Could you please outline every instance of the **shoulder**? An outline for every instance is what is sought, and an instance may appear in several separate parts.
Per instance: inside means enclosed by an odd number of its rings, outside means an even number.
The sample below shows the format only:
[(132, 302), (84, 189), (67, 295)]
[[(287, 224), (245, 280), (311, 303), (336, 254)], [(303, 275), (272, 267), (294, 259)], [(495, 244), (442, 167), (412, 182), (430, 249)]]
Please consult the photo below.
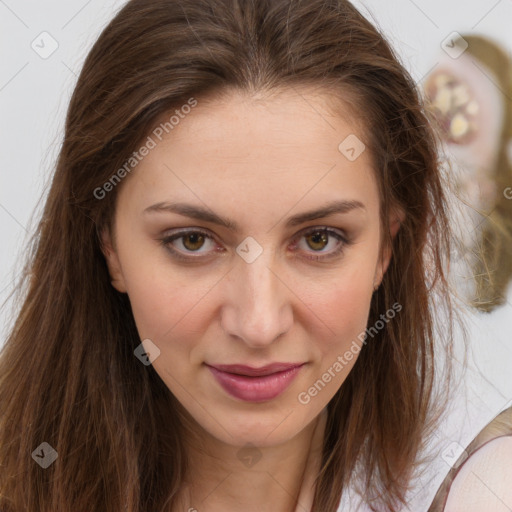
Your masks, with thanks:
[(475, 451), (462, 465), (452, 483), (445, 507), (445, 512), (480, 512), (484, 510), (492, 510), (496, 512), (509, 512), (512, 508), (512, 487), (510, 483), (512, 479), (512, 435), (498, 437), (489, 441)]

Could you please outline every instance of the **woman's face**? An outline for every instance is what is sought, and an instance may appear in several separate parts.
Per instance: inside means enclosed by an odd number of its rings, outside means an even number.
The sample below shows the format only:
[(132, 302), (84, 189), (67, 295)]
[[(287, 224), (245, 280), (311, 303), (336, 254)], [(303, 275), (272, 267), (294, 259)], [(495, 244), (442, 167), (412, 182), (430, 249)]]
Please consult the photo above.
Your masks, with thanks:
[(366, 137), (357, 126), (327, 112), (326, 97), (303, 91), (299, 94), (290, 90), (270, 100), (257, 100), (235, 93), (217, 102), (201, 101), (168, 132), (147, 154), (120, 186), (116, 210), (114, 247), (107, 233), (105, 252), (115, 288), (128, 294), (143, 348), (149, 352), (154, 369), (198, 424), (218, 440), (236, 446), (252, 443), (264, 447), (291, 439), (317, 416), (341, 386), (356, 361), (368, 317), (374, 285), (379, 284), (389, 261), (388, 251), (379, 259), (379, 198), (369, 153), (358, 142)]

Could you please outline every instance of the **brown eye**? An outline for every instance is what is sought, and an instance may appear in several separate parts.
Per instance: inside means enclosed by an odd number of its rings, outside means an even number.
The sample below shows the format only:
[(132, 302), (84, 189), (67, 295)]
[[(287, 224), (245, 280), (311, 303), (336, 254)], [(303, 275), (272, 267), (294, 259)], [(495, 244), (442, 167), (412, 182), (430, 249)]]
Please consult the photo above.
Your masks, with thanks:
[[(160, 240), (163, 246), (172, 253), (172, 255), (180, 259), (189, 260), (197, 259), (201, 258), (216, 249), (215, 248), (213, 237), (204, 231), (196, 229), (194, 230), (181, 231)], [(212, 247), (208, 248), (208, 243), (209, 241)], [(206, 247), (206, 250), (200, 250)], [(193, 255), (195, 253), (198, 255)]]
[[(303, 256), (307, 259), (316, 261), (329, 259), (341, 255), (345, 247), (352, 242), (345, 236), (343, 232), (324, 227), (312, 229), (302, 234), (295, 238), (294, 246), (299, 248), (301, 252), (309, 253), (310, 255)], [(211, 235), (204, 231), (198, 229), (194, 230), (181, 231), (161, 239), (161, 243), (175, 258), (191, 261), (201, 259), (216, 250), (214, 240)], [(302, 239), (306, 240), (306, 247), (300, 247)], [(331, 245), (335, 247), (330, 251), (324, 251)], [(213, 245), (208, 249), (208, 241)], [(206, 250), (200, 250), (206, 247)]]
[(204, 243), (205, 237), (202, 233), (193, 232), (193, 233), (180, 237), (184, 239), (183, 240), (182, 245), (188, 250), (192, 251), (196, 251), (201, 248)]
[[(321, 227), (308, 230), (297, 237), (293, 247), (300, 249), (300, 252), (307, 254), (303, 258), (317, 261), (326, 260), (340, 256), (346, 247), (352, 243), (343, 232), (325, 227)], [(305, 247), (299, 242), (303, 239), (306, 240)], [(328, 251), (324, 250), (331, 245), (332, 250)]]
[(316, 231), (311, 234), (307, 235), (306, 239), (308, 239), (308, 246), (315, 250), (321, 250), (328, 244), (329, 238), (324, 232), (320, 231)]

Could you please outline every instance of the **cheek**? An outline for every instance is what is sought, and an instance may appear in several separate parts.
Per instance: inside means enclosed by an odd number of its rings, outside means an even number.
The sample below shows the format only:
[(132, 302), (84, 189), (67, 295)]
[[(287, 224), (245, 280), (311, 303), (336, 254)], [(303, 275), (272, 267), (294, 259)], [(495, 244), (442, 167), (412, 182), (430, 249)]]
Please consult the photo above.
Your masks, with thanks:
[(141, 339), (149, 338), (157, 344), (163, 340), (169, 341), (173, 339), (173, 334), (192, 328), (191, 321), (196, 311), (218, 280), (218, 276), (206, 274), (198, 277), (198, 270), (181, 268), (171, 264), (163, 248), (152, 248), (145, 249), (139, 246), (131, 248), (125, 247), (123, 253), (124, 257), (121, 261), (122, 269), (135, 322)]
[(319, 348), (324, 357), (331, 357), (350, 346), (355, 339), (366, 329), (373, 290), (373, 274), (369, 266), (365, 268), (354, 264), (354, 270), (343, 272), (326, 287), (319, 291), (311, 304), (311, 308), (330, 329), (330, 336), (322, 337), (322, 343)]
[(139, 279), (131, 281), (129, 291), (130, 302), (135, 320), (140, 336), (168, 343), (177, 338), (187, 337), (187, 331), (191, 334), (198, 329), (197, 315), (201, 310), (201, 305), (207, 300), (208, 294), (215, 285), (216, 280), (212, 279), (195, 280), (185, 279), (183, 272), (165, 276), (157, 276), (150, 270), (147, 274), (141, 273)]
[(149, 338), (159, 349), (159, 355), (152, 363), (153, 368), (171, 391), (184, 404), (190, 399), (187, 393), (183, 394), (182, 389), (191, 389), (194, 384), (190, 368), (196, 350), (200, 349), (201, 332), (208, 317), (204, 307), (208, 304), (208, 293), (218, 279), (207, 278), (200, 280), (186, 278), (187, 272), (175, 270), (171, 273), (167, 268), (165, 275), (158, 273), (156, 266), (140, 268), (136, 278), (132, 278), (129, 285), (130, 302), (137, 329), (141, 340)]
[(343, 363), (345, 370), (339, 374), (340, 379), (344, 380), (356, 360), (362, 345), (362, 336), (367, 326), (370, 303), (370, 298), (359, 290), (359, 294), (353, 294), (349, 295), (341, 293), (336, 299), (329, 313), (332, 319), (331, 328), (336, 334), (335, 339), (331, 338), (322, 348), (322, 371), (330, 367), (338, 361), (339, 356), (344, 356), (348, 351), (352, 351), (353, 355), (349, 354), (346, 361), (352, 361), (352, 365), (348, 362)]
[[(297, 399), (300, 404), (308, 404), (316, 410), (326, 406), (346, 379), (356, 362), (359, 355), (367, 326), (373, 288), (373, 280), (368, 279), (374, 276), (366, 270), (361, 271), (347, 272), (331, 282), (329, 288), (323, 287), (323, 293), (318, 293), (315, 298), (314, 313), (311, 317), (318, 316), (329, 328), (329, 335), (321, 334), (311, 337), (309, 341), (314, 342), (314, 363), (305, 378), (301, 383)], [(318, 325), (318, 318), (313, 321)]]

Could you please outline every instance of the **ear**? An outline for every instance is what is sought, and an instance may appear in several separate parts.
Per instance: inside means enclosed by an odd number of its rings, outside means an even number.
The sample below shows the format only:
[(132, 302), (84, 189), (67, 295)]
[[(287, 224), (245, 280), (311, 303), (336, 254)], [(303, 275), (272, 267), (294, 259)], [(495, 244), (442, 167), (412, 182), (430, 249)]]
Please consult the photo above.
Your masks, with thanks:
[[(383, 249), (381, 258), (378, 263), (374, 279), (374, 290), (376, 290), (380, 285), (386, 271), (387, 271), (392, 255), (392, 244), (388, 244)], [(405, 214), (402, 208), (396, 208), (391, 211), (389, 222), (389, 228), (392, 241), (398, 232), (405, 219)]]
[(127, 291), (117, 252), (113, 245), (110, 232), (106, 227), (101, 233), (101, 249), (105, 257), (111, 279), (112, 286), (118, 291), (125, 294)]

